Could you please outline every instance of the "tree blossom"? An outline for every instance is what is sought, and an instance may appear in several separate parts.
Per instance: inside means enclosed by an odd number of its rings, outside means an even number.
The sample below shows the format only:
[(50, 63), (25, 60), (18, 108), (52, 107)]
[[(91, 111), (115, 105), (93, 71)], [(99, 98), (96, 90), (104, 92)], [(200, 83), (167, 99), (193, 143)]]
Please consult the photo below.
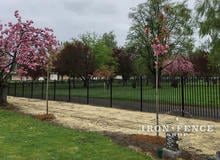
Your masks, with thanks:
[(152, 45), (154, 56), (164, 55), (168, 53), (169, 45), (166, 44), (162, 44), (158, 38), (155, 38), (153, 45)]
[(24, 75), (28, 75), (30, 70), (34, 71), (40, 68), (45, 68), (49, 60), (50, 55), (55, 53), (58, 47), (58, 42), (57, 44), (56, 38), (53, 34), (53, 30), (47, 28), (43, 29), (34, 27), (32, 20), (23, 21), (18, 11), (15, 11), (14, 15), (17, 20), (14, 24), (10, 22), (4, 25), (0, 24), (0, 82), (7, 80), (12, 72), (16, 72), (16, 73)]
[(190, 61), (188, 56), (178, 54), (178, 55), (171, 57), (171, 58), (164, 61), (163, 64), (164, 70), (163, 68), (162, 74), (174, 76), (175, 75), (179, 75), (183, 76), (181, 75), (193, 74), (194, 72), (193, 64)]
[(94, 72), (93, 75), (95, 77), (101, 78), (107, 80), (108, 80), (115, 75), (114, 69), (112, 67), (108, 66), (103, 66), (101, 67)]
[(150, 29), (149, 28), (145, 28), (144, 31), (145, 34), (149, 34), (150, 33)]

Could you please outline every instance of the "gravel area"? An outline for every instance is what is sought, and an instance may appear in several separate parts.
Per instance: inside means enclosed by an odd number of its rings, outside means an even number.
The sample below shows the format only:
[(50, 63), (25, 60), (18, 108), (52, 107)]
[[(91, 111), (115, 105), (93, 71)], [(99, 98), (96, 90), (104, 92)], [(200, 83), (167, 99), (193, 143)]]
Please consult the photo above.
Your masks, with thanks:
[[(108, 132), (120, 134), (134, 134), (155, 135), (155, 132), (149, 132), (154, 130), (148, 127), (155, 124), (155, 113), (145, 113), (137, 111), (130, 111), (119, 109), (100, 107), (70, 103), (53, 101), (49, 101), (49, 113), (54, 114), (56, 118), (54, 122), (70, 128), (96, 132)], [(159, 114), (159, 124), (162, 126), (166, 125), (172, 129), (178, 126), (182, 129), (187, 125), (184, 132), (186, 135), (180, 136), (179, 147), (187, 151), (194, 152), (197, 154), (215, 155), (216, 151), (220, 149), (220, 122), (217, 122), (187, 118), (178, 117), (165, 114)], [(45, 114), (46, 110), (46, 102), (41, 100), (35, 99), (22, 98), (14, 97), (8, 97), (8, 102), (13, 105), (17, 106), (21, 112), (28, 114), (38, 115), (39, 114)], [(202, 131), (197, 131), (195, 127), (193, 131), (193, 125), (202, 126)], [(165, 136), (164, 132), (160, 132), (160, 135), (164, 137)]]

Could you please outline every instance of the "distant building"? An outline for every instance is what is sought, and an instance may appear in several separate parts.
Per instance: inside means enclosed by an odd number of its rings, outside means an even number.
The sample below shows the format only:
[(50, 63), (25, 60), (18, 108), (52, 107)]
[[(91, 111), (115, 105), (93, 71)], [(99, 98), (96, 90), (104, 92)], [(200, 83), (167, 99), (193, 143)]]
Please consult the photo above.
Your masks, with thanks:
[(56, 73), (51, 73), (50, 76), (50, 80), (58, 80), (58, 74)]

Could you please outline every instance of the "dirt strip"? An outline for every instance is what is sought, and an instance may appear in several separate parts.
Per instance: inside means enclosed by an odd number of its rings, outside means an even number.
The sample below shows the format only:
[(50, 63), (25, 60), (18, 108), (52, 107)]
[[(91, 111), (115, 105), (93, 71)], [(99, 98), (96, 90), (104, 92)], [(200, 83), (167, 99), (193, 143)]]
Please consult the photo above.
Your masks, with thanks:
[[(155, 113), (150, 113), (134, 111), (130, 111), (119, 109), (100, 107), (70, 103), (53, 101), (49, 101), (49, 113), (54, 114), (56, 118), (54, 122), (70, 128), (86, 130), (86, 131), (109, 132), (127, 134), (140, 134), (155, 135), (154, 129), (155, 121)], [(159, 123), (161, 126), (161, 130), (160, 135), (164, 137), (165, 135), (164, 130), (168, 129), (170, 130), (178, 128), (181, 132), (179, 144), (180, 148), (184, 149), (184, 150), (196, 152), (198, 154), (215, 155), (216, 151), (220, 149), (220, 122), (217, 122), (185, 118), (162, 114), (158, 116), (160, 117)], [(8, 102), (18, 107), (20, 111), (24, 112), (24, 113), (37, 115), (38, 114), (44, 114), (46, 109), (46, 102), (41, 100), (35, 99), (22, 98), (8, 97)]]

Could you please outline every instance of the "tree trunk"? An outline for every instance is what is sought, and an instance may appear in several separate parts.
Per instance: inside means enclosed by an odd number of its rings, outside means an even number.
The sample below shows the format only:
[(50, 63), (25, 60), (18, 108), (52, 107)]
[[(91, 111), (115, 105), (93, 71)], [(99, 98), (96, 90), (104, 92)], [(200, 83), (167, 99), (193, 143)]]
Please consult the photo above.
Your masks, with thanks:
[(123, 79), (123, 87), (126, 86), (127, 86), (127, 80), (125, 79)]
[[(153, 88), (156, 88), (156, 76), (154, 74), (151, 80), (152, 84), (153, 84)], [(161, 78), (159, 74), (158, 76), (158, 88), (161, 88), (160, 81), (161, 81), (160, 77)]]
[(0, 82), (0, 106), (5, 106), (7, 103), (7, 84), (3, 82)]
[(75, 88), (76, 88), (75, 77), (73, 77), (72, 83), (72, 87)]
[(179, 81), (176, 79), (174, 78), (176, 77), (172, 77), (171, 80), (171, 87), (177, 88), (178, 86)]
[[(156, 72), (154, 69), (152, 73), (152, 77), (151, 81), (153, 85), (153, 88), (156, 88)], [(161, 88), (160, 82), (161, 80), (161, 72), (162, 68), (159, 68), (158, 73), (158, 88)]]
[(89, 79), (82, 79), (83, 81), (83, 87), (86, 88), (87, 88), (87, 87), (89, 84)]
[(110, 84), (109, 80), (104, 80), (105, 86), (106, 84), (106, 88), (108, 91)]
[[(153, 74), (152, 79), (153, 88), (156, 88), (156, 76), (154, 75)], [(161, 88), (160, 82), (161, 80), (161, 75), (159, 73), (158, 78), (158, 88)]]

